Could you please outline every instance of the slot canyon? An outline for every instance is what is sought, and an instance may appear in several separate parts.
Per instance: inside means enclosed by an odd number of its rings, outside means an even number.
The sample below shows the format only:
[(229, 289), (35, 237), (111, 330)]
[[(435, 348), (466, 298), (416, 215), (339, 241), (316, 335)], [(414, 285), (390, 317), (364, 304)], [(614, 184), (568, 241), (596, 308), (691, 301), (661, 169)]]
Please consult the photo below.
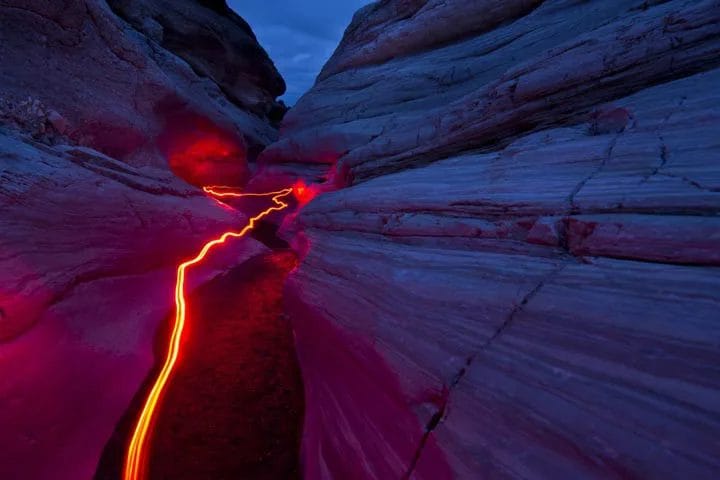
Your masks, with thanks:
[(720, 479), (720, 0), (370, 0), (342, 25), (344, 33), (311, 85), (290, 107), (285, 106), (286, 80), (238, 2), (219, 0), (0, 0), (0, 480), (239, 480)]

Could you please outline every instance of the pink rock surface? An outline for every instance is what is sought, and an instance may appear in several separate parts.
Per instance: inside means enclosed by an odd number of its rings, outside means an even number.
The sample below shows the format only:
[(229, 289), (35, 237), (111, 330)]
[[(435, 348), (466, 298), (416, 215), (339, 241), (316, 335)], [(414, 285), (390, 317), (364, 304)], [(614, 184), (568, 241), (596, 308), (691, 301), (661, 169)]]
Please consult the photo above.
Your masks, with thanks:
[[(286, 116), (280, 139), (262, 154), (272, 171), (321, 180), (331, 168), (346, 175), (347, 188), (317, 196), (285, 231), (306, 256), (289, 283), (300, 360), (308, 397), (303, 452), (310, 478), (342, 478), (343, 472), (360, 470), (359, 478), (700, 478), (715, 479), (720, 468), (720, 360), (718, 318), (720, 307), (720, 184), (719, 13), (717, 1), (615, 1), (557, 2), (379, 2), (358, 11), (340, 46), (313, 87)], [(461, 16), (475, 17), (482, 6), (489, 12), (485, 22), (463, 23)], [(372, 428), (343, 428), (337, 421), (356, 422), (358, 417)], [(450, 19), (462, 35), (444, 33)], [(384, 415), (397, 410), (399, 422), (389, 422)], [(372, 395), (383, 386), (392, 396)], [(307, 310), (322, 318), (308, 323)], [(374, 397), (363, 409), (362, 394)]]
[[(74, 0), (62, 2), (0, 0), (0, 288), (0, 479), (75, 480), (92, 478), (103, 448), (154, 362), (153, 343), (158, 324), (173, 313), (176, 264), (195, 255), (202, 244), (226, 231), (243, 227), (247, 219), (243, 214), (220, 204), (189, 183), (215, 182), (240, 183), (248, 176), (247, 158), (277, 136), (261, 105), (272, 102), (282, 81), (251, 33), (238, 22), (235, 40), (242, 36), (267, 75), (250, 81), (256, 100), (253, 112), (242, 102), (228, 100), (215, 80), (199, 77), (183, 59), (120, 19), (103, 0)], [(264, 250), (252, 238), (234, 242), (189, 274), (188, 289)], [(228, 36), (233, 22), (198, 2), (183, 2), (186, 14), (195, 11), (197, 19), (222, 23)], [(232, 51), (234, 62), (253, 62)]]
[[(3, 373), (0, 385), (0, 477), (55, 480), (91, 478), (104, 445), (154, 361), (153, 338), (160, 321), (172, 312), (176, 263), (193, 255), (205, 241), (244, 223), (244, 216), (223, 208), (166, 171), (149, 167), (135, 168), (85, 148), (62, 146), (51, 148), (4, 134), (0, 136), (0, 233), (0, 369)], [(246, 239), (235, 243), (202, 268), (192, 272), (190, 286), (263, 250), (255, 241)]]

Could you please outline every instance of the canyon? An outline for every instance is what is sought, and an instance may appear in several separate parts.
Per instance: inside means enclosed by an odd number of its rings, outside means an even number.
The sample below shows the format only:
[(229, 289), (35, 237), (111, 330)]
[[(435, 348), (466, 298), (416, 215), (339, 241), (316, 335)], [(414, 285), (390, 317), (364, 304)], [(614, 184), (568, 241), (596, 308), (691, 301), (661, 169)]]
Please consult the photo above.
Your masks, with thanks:
[[(313, 86), (287, 113), (277, 99), (285, 84), (247, 24), (221, 1), (118, 0), (0, 1), (0, 405), (0, 478), (63, 479), (97, 478), (98, 463), (109, 462), (110, 442), (157, 362), (156, 336), (172, 309), (175, 268), (213, 238), (246, 222), (260, 204), (230, 206), (203, 193), (201, 186), (222, 184), (258, 191), (296, 186), (292, 212), (271, 218), (270, 234), (234, 240), (191, 275), (189, 289), (235, 311), (233, 284), (245, 293), (254, 279), (272, 285), (262, 323), (283, 350), (269, 360), (290, 390), (272, 386), (295, 409), (304, 406), (297, 462), (305, 480), (529, 478), (716, 478), (720, 469), (720, 86), (720, 3), (716, 0), (380, 0), (359, 10)], [(194, 412), (194, 406), (170, 401), (172, 412)], [(226, 372), (227, 378), (237, 376), (260, 388), (257, 376)], [(200, 384), (202, 368), (184, 376)], [(244, 350), (236, 367), (251, 361)], [(160, 449), (173, 450), (166, 436)]]
[[(152, 26), (155, 37), (147, 36), (117, 15), (113, 7), (131, 17), (133, 7), (162, 8), (161, 2), (107, 3), (101, 0), (74, 0), (66, 2), (0, 1), (0, 123), (0, 370), (0, 479), (92, 479), (106, 444), (160, 355), (155, 356), (155, 334), (174, 307), (172, 293), (178, 263), (195, 254), (206, 241), (245, 223), (249, 214), (219, 204), (197, 186), (218, 182), (240, 184), (249, 177), (256, 154), (278, 136), (270, 118), (285, 84), (247, 25), (231, 12), (219, 12), (196, 2), (165, 2), (168, 11)], [(268, 250), (260, 241), (243, 237), (212, 257), (189, 278), (189, 290)], [(195, 56), (214, 53), (229, 61), (228, 68), (242, 69), (245, 75), (236, 85), (214, 80), (214, 65), (193, 65)], [(196, 35), (206, 43), (196, 42), (200, 54), (171, 40), (180, 35)], [(241, 90), (231, 97), (222, 92), (233, 88)]]

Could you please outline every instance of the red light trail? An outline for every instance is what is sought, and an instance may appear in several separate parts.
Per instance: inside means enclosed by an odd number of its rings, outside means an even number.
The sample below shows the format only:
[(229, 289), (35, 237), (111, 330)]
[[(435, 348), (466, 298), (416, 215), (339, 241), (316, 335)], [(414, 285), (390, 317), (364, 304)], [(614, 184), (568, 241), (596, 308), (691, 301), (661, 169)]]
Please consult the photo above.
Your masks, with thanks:
[(161, 370), (150, 391), (141, 411), (126, 453), (123, 470), (123, 480), (141, 480), (145, 472), (149, 447), (148, 443), (151, 425), (154, 419), (160, 398), (172, 373), (178, 358), (182, 336), (187, 317), (187, 302), (184, 289), (186, 273), (188, 268), (201, 262), (213, 247), (223, 244), (230, 238), (238, 238), (242, 237), (254, 228), (257, 221), (274, 212), (283, 210), (290, 205), (282, 200), (295, 189), (287, 188), (279, 191), (264, 193), (237, 193), (230, 187), (203, 187), (205, 192), (218, 197), (254, 197), (271, 196), (274, 204), (250, 219), (245, 227), (237, 232), (230, 231), (206, 243), (195, 257), (180, 264), (177, 269), (175, 292), (175, 319), (170, 337), (168, 350)]
[[(216, 197), (223, 197), (221, 198), (230, 197), (238, 198), (243, 197), (262, 197), (279, 194), (281, 192), (259, 193), (239, 193), (232, 190), (237, 190), (233, 187), (221, 186), (203, 186), (203, 191)], [(286, 189), (292, 191), (294, 189)]]

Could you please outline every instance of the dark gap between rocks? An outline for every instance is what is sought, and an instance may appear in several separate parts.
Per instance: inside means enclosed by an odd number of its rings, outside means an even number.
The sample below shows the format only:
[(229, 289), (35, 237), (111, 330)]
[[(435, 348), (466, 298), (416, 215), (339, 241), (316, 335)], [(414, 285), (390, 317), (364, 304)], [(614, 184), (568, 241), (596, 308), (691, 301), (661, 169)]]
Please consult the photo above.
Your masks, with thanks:
[[(295, 254), (288, 250), (278, 250), (254, 258), (201, 286), (189, 295), (189, 323), (186, 330), (180, 357), (162, 400), (151, 442), (149, 479), (197, 480), (201, 479), (288, 480), (300, 479), (299, 450), (304, 407), (303, 388), (290, 325), (282, 311), (282, 288), (287, 275), (296, 263)], [(160, 368), (157, 364), (136, 395), (104, 449), (94, 480), (116, 480), (120, 478), (125, 449), (140, 408)], [(159, 364), (164, 358), (170, 326), (169, 316), (156, 335), (155, 354)], [(274, 230), (266, 225), (257, 232), (268, 242), (274, 235)]]

